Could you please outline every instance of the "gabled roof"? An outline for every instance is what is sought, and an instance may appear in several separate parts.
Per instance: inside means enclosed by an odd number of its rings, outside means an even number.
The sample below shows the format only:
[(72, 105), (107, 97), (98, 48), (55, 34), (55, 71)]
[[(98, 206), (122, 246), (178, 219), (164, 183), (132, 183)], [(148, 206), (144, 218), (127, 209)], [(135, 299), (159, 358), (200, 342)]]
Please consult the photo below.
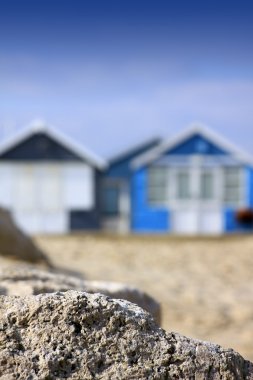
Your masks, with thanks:
[(184, 131), (178, 135), (171, 139), (163, 141), (160, 145), (149, 150), (143, 154), (135, 158), (131, 163), (131, 167), (135, 169), (146, 165), (152, 162), (157, 159), (162, 155), (171, 150), (196, 134), (200, 134), (200, 135), (230, 154), (232, 155), (240, 161), (249, 164), (253, 165), (253, 157), (226, 139), (202, 124), (194, 125), (190, 126)]
[(0, 143), (0, 156), (6, 153), (20, 144), (24, 142), (28, 139), (34, 135), (41, 133), (45, 134), (48, 137), (55, 141), (59, 144), (65, 148), (69, 150), (82, 159), (89, 162), (97, 168), (102, 169), (106, 167), (106, 162), (102, 159), (89, 150), (85, 148), (60, 131), (50, 125), (50, 126), (41, 121), (34, 122), (24, 129)]
[(154, 137), (152, 138), (134, 146), (109, 159), (109, 165), (114, 164), (124, 160), (127, 159), (132, 156), (139, 155), (140, 150), (141, 151), (145, 151), (150, 149), (153, 148), (161, 143), (161, 138), (157, 137)]
[(131, 163), (134, 158), (140, 155), (149, 150), (160, 143), (160, 139), (156, 138), (151, 139), (141, 144), (139, 144), (127, 150), (110, 160), (108, 167), (106, 171), (106, 175), (108, 178), (121, 179), (128, 179), (131, 174)]

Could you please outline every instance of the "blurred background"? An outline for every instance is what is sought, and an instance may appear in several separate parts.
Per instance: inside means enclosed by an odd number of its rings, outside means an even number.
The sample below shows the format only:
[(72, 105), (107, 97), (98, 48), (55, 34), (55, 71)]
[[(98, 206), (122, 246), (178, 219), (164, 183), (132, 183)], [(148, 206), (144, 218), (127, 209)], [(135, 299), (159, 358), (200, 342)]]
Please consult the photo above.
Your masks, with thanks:
[(147, 292), (162, 304), (162, 327), (193, 337), (212, 341), (237, 350), (247, 358), (253, 360), (253, 312), (252, 308), (253, 292), (252, 266), (253, 230), (253, 124), (252, 102), (253, 94), (252, 5), (250, 1), (233, 2), (223, 1), (126, 1), (36, 0), (8, 0), (0, 3), (0, 205), (9, 210), (17, 225), (29, 234), (55, 265), (81, 273), (90, 279), (126, 282)]

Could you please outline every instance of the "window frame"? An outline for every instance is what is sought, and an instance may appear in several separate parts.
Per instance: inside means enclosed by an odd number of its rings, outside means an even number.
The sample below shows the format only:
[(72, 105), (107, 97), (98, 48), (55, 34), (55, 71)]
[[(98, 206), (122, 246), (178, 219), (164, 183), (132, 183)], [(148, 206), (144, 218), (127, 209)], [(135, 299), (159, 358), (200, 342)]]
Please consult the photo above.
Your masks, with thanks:
[[(191, 173), (189, 169), (190, 168), (183, 168), (176, 171), (175, 180), (176, 178), (176, 200), (178, 201), (182, 201), (182, 202), (191, 200), (192, 199), (191, 194)], [(181, 183), (180, 182), (180, 176), (185, 175), (185, 178), (186, 176), (188, 182), (187, 193), (188, 194), (184, 195), (182, 190), (182, 193), (181, 191), (182, 188), (180, 188)], [(183, 187), (183, 190), (187, 189), (185, 188), (187, 187)]]
[[(214, 169), (208, 169), (204, 168), (201, 170), (200, 177), (200, 182), (199, 197), (201, 202), (210, 202), (217, 201), (215, 191), (215, 175), (217, 175), (217, 174)], [(209, 176), (207, 177), (211, 178), (211, 187), (210, 185), (211, 190), (210, 194), (207, 194), (207, 192), (205, 192), (207, 184), (203, 181), (206, 176)], [(207, 187), (208, 189), (209, 187), (209, 186)]]
[[(243, 176), (243, 171), (241, 166), (230, 166), (228, 167), (224, 167), (223, 170), (223, 197), (222, 201), (226, 206), (235, 207), (239, 206), (242, 202), (243, 186), (243, 181), (242, 174)], [(230, 179), (231, 183), (227, 183), (226, 172), (231, 169), (233, 170), (236, 169), (237, 171), (237, 177), (238, 175), (236, 187), (235, 185), (235, 181), (233, 185), (233, 180)], [(227, 197), (227, 192), (228, 190), (233, 191), (237, 190), (237, 198), (233, 198), (233, 196)]]
[[(152, 205), (153, 206), (165, 206), (168, 202), (168, 188), (169, 170), (168, 166), (162, 165), (153, 165), (149, 167), (148, 166), (147, 193), (147, 198), (148, 204)], [(162, 176), (155, 178), (156, 175), (157, 177), (157, 172), (154, 176), (154, 173), (158, 171), (157, 170), (161, 171), (163, 174)], [(157, 194), (159, 190), (161, 195), (162, 193), (162, 197), (157, 196)], [(153, 195), (156, 194), (155, 196)]]

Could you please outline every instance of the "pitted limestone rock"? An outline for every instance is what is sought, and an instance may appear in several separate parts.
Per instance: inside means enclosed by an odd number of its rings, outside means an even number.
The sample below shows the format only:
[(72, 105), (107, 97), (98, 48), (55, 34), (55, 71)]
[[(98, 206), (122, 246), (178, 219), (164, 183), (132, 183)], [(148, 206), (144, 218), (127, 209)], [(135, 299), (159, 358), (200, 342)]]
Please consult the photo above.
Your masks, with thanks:
[(73, 380), (96, 379), (193, 379), (205, 379), (248, 380), (253, 378), (252, 364), (246, 361), (238, 354), (231, 350), (225, 350), (218, 346), (198, 341), (191, 340), (176, 334), (168, 334), (156, 325), (150, 315), (137, 306), (126, 301), (114, 300), (102, 295), (73, 291), (63, 293), (43, 294), (35, 296), (18, 297), (12, 296), (0, 296), (0, 379), (36, 380), (40, 379), (55, 380), (64, 378)]
[(73, 289), (83, 291), (90, 293), (101, 293), (117, 299), (125, 299), (136, 304), (152, 314), (158, 324), (160, 323), (160, 305), (150, 296), (136, 288), (128, 285), (114, 282), (88, 281), (82, 279), (53, 272), (45, 271), (29, 265), (18, 265), (16, 266), (7, 266), (0, 268), (0, 294), (7, 295), (14, 295), (21, 296), (45, 293), (50, 293), (58, 291), (65, 291)]

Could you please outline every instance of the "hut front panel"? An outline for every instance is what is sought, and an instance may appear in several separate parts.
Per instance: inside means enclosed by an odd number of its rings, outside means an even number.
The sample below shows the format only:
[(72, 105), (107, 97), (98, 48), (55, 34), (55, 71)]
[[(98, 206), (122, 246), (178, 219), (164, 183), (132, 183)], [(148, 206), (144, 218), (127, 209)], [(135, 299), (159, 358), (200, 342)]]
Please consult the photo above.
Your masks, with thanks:
[(27, 232), (32, 233), (44, 232), (47, 233), (63, 233), (69, 231), (69, 215), (72, 210), (83, 211), (91, 211), (95, 204), (94, 187), (94, 170), (85, 163), (50, 163), (0, 163), (0, 176), (1, 180), (0, 193), (0, 205), (9, 209), (19, 226)]
[(70, 209), (91, 210), (94, 206), (95, 201), (94, 176), (94, 170), (89, 166), (85, 164), (66, 164), (63, 168), (64, 204), (65, 208)]

